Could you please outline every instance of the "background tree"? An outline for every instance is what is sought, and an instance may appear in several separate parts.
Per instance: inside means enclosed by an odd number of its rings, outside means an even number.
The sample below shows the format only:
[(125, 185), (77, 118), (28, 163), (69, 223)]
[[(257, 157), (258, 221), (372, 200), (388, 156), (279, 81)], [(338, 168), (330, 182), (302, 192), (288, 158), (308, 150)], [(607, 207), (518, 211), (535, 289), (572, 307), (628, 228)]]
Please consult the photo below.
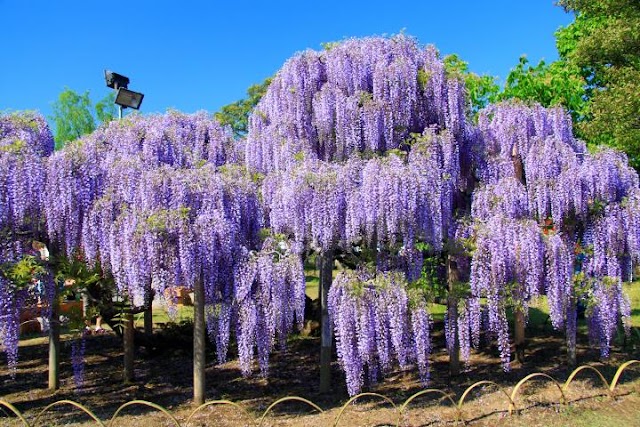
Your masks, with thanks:
[(89, 96), (89, 91), (79, 94), (70, 88), (66, 88), (60, 94), (57, 101), (53, 102), (53, 113), (50, 119), (54, 122), (55, 128), (55, 148), (60, 149), (66, 143), (92, 132), (96, 129), (98, 123), (105, 123), (115, 118), (116, 114), (115, 104), (113, 103), (115, 94), (111, 93), (94, 105)]
[(571, 113), (574, 122), (579, 122), (586, 116), (588, 107), (586, 95), (586, 80), (581, 74), (579, 68), (563, 60), (553, 62), (548, 65), (543, 59), (535, 66), (530, 64), (526, 56), (521, 56), (517, 65), (508, 74), (504, 87), (500, 93), (495, 96), (495, 100), (519, 99), (525, 101), (536, 102), (546, 107), (561, 105)]
[(249, 115), (253, 109), (264, 95), (273, 78), (269, 77), (259, 84), (254, 84), (247, 89), (247, 97), (222, 107), (220, 111), (215, 114), (215, 118), (223, 125), (227, 125), (231, 126), (235, 138), (240, 138), (246, 135)]
[(633, 0), (600, 0), (596, 1), (574, 0), (563, 0), (559, 2), (566, 10), (576, 13), (576, 21), (557, 33), (559, 51), (564, 61), (579, 68), (582, 76), (586, 79), (590, 105), (587, 119), (578, 125), (580, 132), (589, 142), (610, 145), (625, 151), (628, 155), (631, 163), (637, 170), (640, 166), (640, 85), (640, 3)]
[(109, 94), (95, 104), (95, 116), (99, 123), (107, 123), (113, 120), (117, 117), (117, 108), (115, 102), (115, 92), (109, 92)]
[(560, 4), (565, 10), (576, 14), (574, 22), (555, 33), (560, 60), (548, 64), (541, 60), (537, 65), (531, 65), (524, 56), (508, 76), (503, 90), (496, 96), (497, 100), (516, 99), (539, 103), (545, 107), (561, 105), (571, 113), (574, 123), (574, 130), (577, 136), (584, 139), (591, 145), (607, 144), (623, 151), (629, 156), (630, 164), (637, 170), (640, 165), (640, 99), (637, 95), (640, 91), (640, 3), (632, 0), (561, 0)]

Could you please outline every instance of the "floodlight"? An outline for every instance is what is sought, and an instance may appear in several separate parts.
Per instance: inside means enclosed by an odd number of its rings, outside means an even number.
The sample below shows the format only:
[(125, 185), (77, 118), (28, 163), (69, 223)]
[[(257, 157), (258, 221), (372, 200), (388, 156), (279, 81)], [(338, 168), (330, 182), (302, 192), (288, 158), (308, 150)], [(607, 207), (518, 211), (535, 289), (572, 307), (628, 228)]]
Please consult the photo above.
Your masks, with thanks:
[(123, 87), (118, 88), (115, 103), (124, 108), (132, 108), (137, 110), (139, 109), (144, 96), (144, 94), (138, 92), (132, 91)]
[(104, 70), (106, 85), (111, 88), (116, 90), (122, 87), (127, 88), (130, 81), (128, 77), (122, 75), (108, 70)]
[(144, 96), (142, 93), (128, 90), (128, 84), (130, 83), (130, 79), (123, 75), (105, 69), (104, 72), (105, 81), (107, 86), (113, 89), (117, 92), (115, 102), (118, 106), (118, 119), (122, 118), (123, 109), (128, 108), (139, 109)]

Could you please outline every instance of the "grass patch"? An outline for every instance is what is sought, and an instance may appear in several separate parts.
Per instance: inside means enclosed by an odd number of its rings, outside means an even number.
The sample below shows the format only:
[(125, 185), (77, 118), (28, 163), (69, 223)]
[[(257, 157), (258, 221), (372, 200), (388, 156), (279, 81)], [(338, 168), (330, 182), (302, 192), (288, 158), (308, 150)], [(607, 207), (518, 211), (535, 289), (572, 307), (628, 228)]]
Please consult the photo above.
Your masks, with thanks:
[(630, 300), (631, 306), (631, 321), (633, 327), (640, 328), (640, 279), (630, 283), (623, 284), (623, 288)]

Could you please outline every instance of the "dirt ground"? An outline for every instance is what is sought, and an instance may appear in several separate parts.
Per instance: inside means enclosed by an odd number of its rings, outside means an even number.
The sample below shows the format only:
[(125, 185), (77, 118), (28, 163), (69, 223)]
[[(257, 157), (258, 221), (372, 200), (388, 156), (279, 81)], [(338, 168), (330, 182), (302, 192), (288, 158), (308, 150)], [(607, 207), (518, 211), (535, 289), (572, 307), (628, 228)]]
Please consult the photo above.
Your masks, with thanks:
[[(291, 340), (287, 351), (272, 354), (270, 378), (265, 379), (257, 377), (243, 378), (232, 353), (229, 363), (213, 365), (214, 353), (206, 355), (210, 363), (206, 375), (208, 400), (230, 400), (240, 406), (214, 404), (202, 409), (188, 421), (193, 426), (240, 426), (258, 424), (261, 420), (265, 426), (324, 426), (337, 424), (343, 426), (382, 426), (389, 425), (418, 426), (455, 425), (457, 411), (450, 401), (435, 391), (413, 399), (400, 415), (399, 409), (406, 400), (422, 389), (415, 371), (393, 371), (383, 381), (363, 391), (385, 395), (392, 403), (375, 396), (362, 397), (342, 411), (342, 406), (349, 401), (342, 372), (334, 361), (332, 394), (318, 394), (319, 339), (298, 337)], [(596, 373), (582, 371), (564, 394), (570, 405), (560, 405), (561, 393), (553, 383), (541, 377), (524, 385), (515, 399), (516, 411), (509, 417), (509, 397), (517, 382), (532, 372), (544, 372), (563, 384), (570, 372), (565, 367), (563, 338), (546, 326), (527, 331), (530, 337), (525, 364), (514, 363), (511, 373), (502, 372), (495, 346), (489, 345), (474, 353), (463, 374), (450, 378), (441, 334), (434, 336), (436, 352), (432, 357), (432, 387), (444, 391), (457, 403), (466, 388), (478, 381), (485, 380), (499, 384), (475, 388), (466, 398), (460, 414), (469, 425), (490, 426), (640, 426), (640, 364), (630, 366), (622, 376), (614, 398), (609, 397)], [(191, 402), (192, 370), (190, 348), (179, 345), (149, 354), (141, 347), (136, 355), (135, 383), (122, 384), (122, 343), (111, 333), (86, 337), (85, 384), (79, 389), (75, 388), (70, 360), (71, 348), (68, 339), (62, 345), (61, 388), (53, 394), (47, 390), (47, 347), (45, 338), (36, 338), (22, 342), (16, 379), (11, 379), (3, 359), (0, 369), (0, 398), (14, 405), (32, 425), (38, 414), (49, 404), (64, 399), (76, 401), (89, 408), (106, 424), (123, 403), (136, 399), (151, 401), (164, 407), (184, 426), (194, 407)], [(609, 383), (622, 361), (640, 358), (638, 346), (632, 342), (616, 346), (609, 360), (600, 361), (597, 352), (589, 347), (585, 337), (579, 337), (578, 361), (598, 368)], [(123, 409), (112, 425), (152, 427), (176, 425), (169, 417), (150, 407), (135, 405)], [(86, 415), (66, 404), (52, 408), (43, 415), (39, 425), (97, 425)], [(315, 403), (325, 412), (320, 413), (304, 402), (290, 401), (279, 404), (260, 419), (272, 403), (285, 396), (299, 396)], [(0, 413), (0, 425), (10, 427), (22, 424), (4, 408)]]

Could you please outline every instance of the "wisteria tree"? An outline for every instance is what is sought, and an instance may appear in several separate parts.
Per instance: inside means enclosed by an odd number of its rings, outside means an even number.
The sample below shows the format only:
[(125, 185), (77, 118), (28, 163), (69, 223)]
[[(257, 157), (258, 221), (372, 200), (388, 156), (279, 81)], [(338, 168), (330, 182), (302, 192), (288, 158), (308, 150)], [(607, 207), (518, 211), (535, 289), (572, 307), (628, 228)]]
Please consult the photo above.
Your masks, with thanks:
[[(446, 243), (456, 232), (456, 215), (464, 211), (473, 180), (474, 145), (479, 134), (467, 122), (464, 86), (457, 76), (447, 77), (444, 64), (433, 47), (422, 49), (410, 38), (399, 36), (388, 39), (378, 38), (345, 41), (320, 52), (306, 51), (290, 59), (274, 78), (267, 92), (250, 117), (245, 160), (249, 169), (265, 175), (262, 187), (268, 225), (273, 232), (287, 234), (297, 242), (317, 252), (321, 258), (321, 297), (322, 319), (321, 390), (328, 391), (327, 376), (331, 345), (328, 296), (334, 256), (348, 254), (365, 261), (358, 253), (374, 253), (373, 261), (379, 271), (401, 269), (409, 282), (421, 275), (422, 255), (415, 243), (427, 244), (437, 253), (442, 253)], [(336, 323), (339, 346), (355, 324)], [(341, 353), (341, 365), (358, 364), (353, 353)], [(451, 305), (450, 317), (456, 319), (456, 303)], [(335, 320), (339, 304), (333, 307)], [(350, 391), (358, 390), (358, 386), (350, 385)]]
[[(470, 280), (472, 299), (486, 297), (490, 315), (488, 328), (497, 335), (504, 367), (508, 369), (510, 356), (506, 304), (514, 304), (516, 313), (526, 316), (529, 300), (545, 293), (549, 301), (551, 321), (554, 327), (566, 329), (570, 364), (575, 366), (576, 308), (579, 301), (586, 306), (591, 340), (598, 345), (603, 356), (607, 355), (620, 317), (627, 328), (630, 311), (629, 302), (622, 290), (622, 280), (631, 280), (632, 266), (639, 258), (638, 235), (638, 175), (628, 164), (625, 155), (606, 149), (588, 152), (584, 144), (572, 136), (570, 116), (561, 108), (550, 109), (513, 103), (491, 106), (480, 114), (479, 126), (484, 137), (484, 166), (478, 169), (480, 184), (473, 195), (472, 216), (475, 222), (475, 251), (473, 255)], [(479, 334), (479, 304), (473, 304), (464, 325), (474, 335)], [(468, 349), (469, 341), (462, 343)]]
[[(321, 298), (322, 314), (321, 389), (328, 389), (326, 376), (331, 339), (328, 315), (331, 307), (338, 343), (340, 363), (346, 372), (350, 394), (360, 390), (365, 365), (371, 378), (385, 363), (371, 362), (388, 359), (384, 349), (391, 348), (401, 366), (406, 363), (405, 350), (417, 357), (416, 340), (409, 337), (403, 347), (371, 348), (366, 323), (383, 319), (383, 305), (371, 306), (380, 294), (374, 277), (390, 270), (403, 270), (407, 283), (415, 280), (421, 268), (424, 247), (446, 260), (446, 280), (449, 286), (446, 328), (447, 345), (454, 368), (459, 345), (467, 359), (471, 343), (478, 343), (482, 326), (496, 336), (505, 369), (510, 368), (511, 348), (506, 308), (514, 307), (517, 356), (523, 358), (524, 330), (530, 299), (548, 294), (554, 327), (567, 327), (570, 363), (575, 363), (575, 304), (584, 299), (594, 335), (606, 355), (618, 319), (627, 317), (629, 306), (620, 287), (637, 255), (637, 210), (638, 178), (621, 155), (613, 152), (587, 153), (584, 144), (572, 137), (570, 117), (563, 110), (504, 103), (482, 110), (477, 127), (468, 120), (464, 84), (455, 76), (448, 76), (434, 48), (423, 49), (406, 36), (346, 41), (321, 52), (307, 51), (293, 57), (281, 68), (250, 118), (245, 160), (249, 169), (265, 175), (262, 187), (267, 224), (273, 232), (286, 234), (321, 256)], [(372, 253), (378, 274), (341, 276), (334, 296), (329, 290), (334, 254), (354, 255), (363, 263)], [(488, 310), (488, 324), (479, 322), (482, 309)]]
[(259, 234), (263, 219), (256, 183), (237, 163), (236, 150), (230, 132), (204, 113), (189, 116), (176, 113), (161, 116), (135, 117), (113, 123), (55, 153), (49, 160), (47, 219), (49, 233), (69, 255), (79, 254), (90, 264), (98, 263), (104, 271), (113, 276), (116, 287), (135, 306), (147, 304), (149, 291), (164, 296), (167, 289), (178, 286), (194, 289), (194, 401), (204, 402), (204, 376), (205, 304), (210, 335), (217, 348), (219, 362), (225, 360), (232, 326), (235, 326), (243, 372), (250, 373), (254, 350), (257, 345), (261, 371), (266, 375), (269, 355), (274, 341), (291, 330), (296, 314), (301, 324), (304, 305), (304, 275), (295, 246), (282, 248), (271, 240), (263, 242)]
[[(576, 305), (585, 304), (591, 336), (606, 357), (617, 325), (629, 317), (629, 303), (622, 291), (622, 281), (629, 279), (640, 254), (640, 192), (638, 176), (621, 153), (607, 150), (589, 152), (572, 134), (570, 117), (562, 110), (515, 103), (494, 104), (479, 112), (477, 125), (470, 121), (467, 91), (459, 73), (449, 73), (436, 50), (403, 36), (343, 41), (320, 52), (304, 51), (284, 63), (250, 117), (246, 139), (234, 140), (230, 131), (204, 113), (135, 116), (104, 126), (52, 155), (52, 138), (36, 116), (14, 116), (0, 119), (0, 220), (8, 242), (1, 255), (12, 263), (22, 258), (18, 230), (38, 230), (56, 251), (100, 269), (133, 306), (150, 306), (153, 293), (161, 295), (176, 285), (194, 289), (194, 402), (204, 402), (205, 324), (220, 363), (225, 360), (231, 336), (235, 334), (242, 373), (248, 376), (257, 364), (261, 375), (268, 375), (269, 356), (302, 321), (305, 296), (303, 257), (314, 251), (320, 260), (322, 329), (320, 389), (328, 392), (332, 337), (335, 331), (339, 362), (346, 375), (348, 392), (353, 395), (397, 364), (403, 368), (416, 364), (422, 381), (428, 381), (431, 321), (428, 305), (438, 293), (435, 281), (425, 280), (425, 257), (442, 259), (446, 301), (445, 333), (452, 375), (458, 371), (458, 352), (465, 361), (485, 330), (496, 339), (504, 369), (510, 369), (512, 341), (506, 313), (514, 312), (516, 355), (522, 359), (528, 306), (535, 297), (547, 295), (553, 327), (566, 329), (570, 364), (575, 364)], [(18, 311), (19, 293), (6, 274), (0, 277), (0, 316), (4, 316), (0, 336), (12, 350), (18, 341), (8, 328)], [(336, 257), (346, 269), (332, 279)]]

